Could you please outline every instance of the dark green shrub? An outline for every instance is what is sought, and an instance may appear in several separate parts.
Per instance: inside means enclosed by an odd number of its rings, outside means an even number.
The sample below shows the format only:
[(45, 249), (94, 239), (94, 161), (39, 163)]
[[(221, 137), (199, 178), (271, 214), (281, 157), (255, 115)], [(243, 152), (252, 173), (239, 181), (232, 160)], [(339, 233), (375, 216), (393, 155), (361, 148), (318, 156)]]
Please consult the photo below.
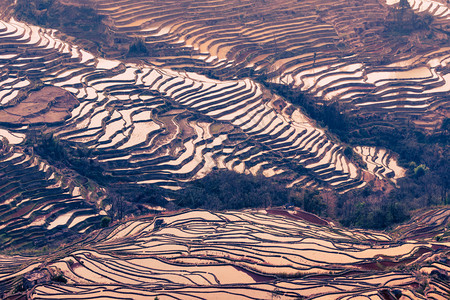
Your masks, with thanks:
[(106, 216), (102, 218), (101, 221), (101, 227), (103, 228), (108, 227), (111, 221), (111, 218), (107, 216)]
[(57, 282), (63, 283), (67, 283), (67, 279), (61, 274), (60, 274), (53, 276), (51, 279), (52, 281)]

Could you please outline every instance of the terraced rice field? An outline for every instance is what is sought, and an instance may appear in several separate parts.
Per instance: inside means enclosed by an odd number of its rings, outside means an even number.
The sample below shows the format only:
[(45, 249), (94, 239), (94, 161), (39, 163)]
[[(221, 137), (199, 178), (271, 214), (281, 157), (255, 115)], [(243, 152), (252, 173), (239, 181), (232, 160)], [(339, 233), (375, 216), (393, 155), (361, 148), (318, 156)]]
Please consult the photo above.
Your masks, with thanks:
[[(329, 186), (343, 192), (366, 185), (362, 178), (363, 172), (343, 155), (341, 146), (329, 139), (323, 130), (318, 128), (302, 112), (250, 79), (218, 81), (192, 72), (183, 72), (98, 58), (85, 51), (58, 39), (53, 30), (46, 30), (12, 20), (0, 22), (3, 27), (2, 40), (5, 46), (1, 51), (6, 55), (12, 52), (16, 53), (16, 58), (8, 58), (7, 65), (10, 71), (6, 79), (25, 80), (26, 74), (33, 73), (45, 84), (59, 87), (73, 94), (80, 103), (63, 124), (47, 129), (59, 139), (67, 141), (78, 147), (92, 148), (92, 158), (99, 162), (107, 175), (140, 184), (152, 184), (171, 189), (178, 189), (186, 181), (202, 177), (214, 168), (224, 168), (247, 174), (260, 174), (285, 178), (296, 184)], [(306, 175), (299, 175), (296, 170), (298, 165), (304, 166), (308, 171)], [(10, 127), (8, 135), (13, 136), (25, 131)], [(52, 62), (39, 63), (43, 58), (52, 56)], [(14, 107), (6, 102), (3, 106), (6, 112)]]
[[(5, 233), (4, 247), (18, 243), (25, 247), (34, 235), (43, 241), (50, 235), (59, 231), (83, 233), (97, 227), (107, 207), (101, 202), (105, 195), (100, 188), (79, 178), (71, 178), (36, 155), (24, 142), (32, 132), (53, 134), (55, 139), (68, 142), (73, 149), (87, 149), (90, 161), (95, 161), (109, 178), (134, 184), (151, 185), (174, 190), (183, 188), (187, 182), (203, 177), (214, 169), (228, 169), (241, 173), (266, 176), (283, 180), (287, 186), (309, 186), (334, 189), (341, 193), (365, 186), (370, 174), (344, 156), (342, 146), (331, 138), (299, 110), (252, 79), (216, 80), (194, 72), (180, 71), (99, 58), (76, 46), (58, 39), (55, 30), (41, 28), (12, 20), (0, 22), (0, 63), (5, 71), (1, 78), (2, 90), (10, 90), (14, 94), (1, 94), (1, 112), (0, 137), (3, 141), (2, 146), (3, 182), (1, 198), (6, 216), (0, 222), (0, 234)], [(392, 178), (390, 171), (380, 172), (378, 167), (375, 172), (380, 179)], [(48, 86), (36, 92), (32, 90), (37, 84)], [(390, 157), (386, 163), (396, 165)], [(30, 239), (19, 239), (25, 233)]]
[(25, 153), (13, 146), (9, 146), (1, 142), (0, 153), (0, 232), (2, 248), (13, 246), (19, 248), (32, 245), (41, 246), (52, 240), (64, 235), (63, 231), (84, 232), (95, 227), (100, 221), (99, 212), (95, 203), (88, 203), (86, 194), (82, 196), (80, 191), (86, 192), (84, 187), (68, 180), (58, 170), (36, 157)]
[(389, 178), (395, 183), (398, 178), (404, 177), (406, 170), (398, 165), (396, 160), (392, 153), (384, 149), (373, 147), (364, 147), (358, 146), (353, 150), (361, 156), (363, 160), (366, 164), (369, 172), (375, 175), (380, 178)]
[[(145, 299), (157, 297), (161, 299), (223, 299), (231, 297), (235, 299), (297, 299), (302, 296), (311, 299), (348, 299), (354, 297), (361, 299), (385, 299), (400, 294), (406, 299), (425, 299), (414, 290), (418, 283), (417, 275), (407, 267), (419, 264), (422, 274), (449, 274), (448, 257), (450, 246), (448, 242), (437, 242), (430, 238), (433, 233), (426, 230), (438, 224), (448, 224), (449, 209), (442, 209), (418, 217), (423, 236), (414, 238), (408, 234), (399, 240), (383, 232), (342, 229), (316, 217), (314, 224), (305, 220), (302, 211), (268, 210), (235, 211), (216, 213), (198, 210), (131, 221), (116, 226), (96, 236), (95, 243), (86, 243), (79, 250), (69, 251), (48, 263), (44, 268), (61, 271), (68, 280), (67, 284), (39, 284), (31, 292), (31, 299), (109, 299), (118, 298)], [(449, 283), (432, 276), (431, 285), (424, 291), (428, 299), (444, 299), (449, 291)], [(20, 275), (35, 267), (34, 262), (24, 258), (25, 262), (13, 264), (0, 275), (0, 282), (5, 282), (9, 278)], [(397, 230), (418, 224), (417, 220)]]
[[(450, 78), (445, 70), (450, 58), (450, 48), (437, 45), (423, 49), (405, 45), (396, 37), (383, 37), (384, 21), (389, 12), (388, 7), (399, 1), (347, 1), (335, 0), (326, 2), (314, 0), (304, 1), (283, 0), (279, 1), (189, 1), (127, 1), (119, 0), (111, 1), (95, 0), (96, 9), (113, 20), (115, 32), (144, 39), (151, 52), (147, 61), (153, 65), (175, 69), (188, 69), (226, 79), (232, 79), (237, 77), (258, 76), (268, 81), (284, 85), (310, 93), (325, 103), (336, 101), (346, 105), (349, 110), (360, 114), (377, 115), (398, 122), (410, 118), (418, 128), (430, 130), (443, 118), (449, 116), (447, 98), (450, 85)], [(410, 0), (411, 7), (419, 15), (430, 14), (434, 16), (433, 26), (449, 26), (449, 9), (446, 1)]]
[[(263, 81), (281, 84), (310, 93), (324, 103), (339, 101), (356, 112), (384, 115), (402, 119), (421, 115), (414, 121), (417, 126), (434, 127), (446, 113), (449, 79), (446, 69), (450, 55), (450, 48), (436, 46), (421, 52), (400, 47), (391, 40), (376, 40), (390, 2), (364, 1), (265, 1), (235, 0), (165, 1), (95, 0), (95, 8), (112, 19), (116, 33), (144, 40), (151, 52), (145, 62), (135, 63), (99, 57), (62, 38), (56, 30), (42, 28), (7, 18), (0, 21), (0, 248), (39, 247), (49, 242), (78, 233), (84, 234), (75, 244), (62, 246), (46, 256), (0, 255), (0, 296), (20, 285), (23, 276), (37, 270), (62, 275), (68, 283), (49, 281), (37, 284), (27, 294), (32, 299), (319, 299), (399, 299), (447, 299), (450, 292), (448, 281), (450, 275), (448, 229), (450, 209), (440, 208), (421, 215), (389, 232), (344, 229), (325, 219), (299, 210), (271, 209), (216, 212), (189, 210), (133, 219), (105, 229), (98, 229), (108, 209), (102, 202), (105, 196), (102, 188), (86, 179), (61, 170), (34, 154), (29, 142), (33, 134), (50, 134), (73, 149), (87, 152), (86, 162), (94, 162), (103, 170), (102, 175), (116, 181), (176, 190), (218, 168), (275, 178), (289, 186), (314, 187), (343, 193), (365, 187), (371, 179), (395, 182), (406, 173), (396, 162), (396, 155), (383, 148), (357, 146), (353, 149), (367, 166), (365, 171), (344, 155), (343, 146), (294, 106), (266, 88)], [(424, 0), (410, 3), (416, 13), (432, 13), (443, 27), (447, 25), (447, 3)], [(379, 63), (379, 57), (391, 57), (390, 63)], [(432, 116), (437, 123), (424, 122)]]

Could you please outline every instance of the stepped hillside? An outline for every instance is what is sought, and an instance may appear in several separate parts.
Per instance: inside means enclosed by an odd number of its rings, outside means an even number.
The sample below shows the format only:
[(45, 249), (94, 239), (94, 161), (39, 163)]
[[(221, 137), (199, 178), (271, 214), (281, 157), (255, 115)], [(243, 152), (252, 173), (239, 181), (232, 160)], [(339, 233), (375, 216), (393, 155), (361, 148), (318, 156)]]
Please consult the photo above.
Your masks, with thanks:
[(449, 106), (450, 14), (448, 3), (438, 0), (299, 1), (289, 0), (182, 0), (178, 1), (120, 0), (4, 0), (0, 6), (0, 299), (417, 299), (448, 299), (450, 294), (449, 231)]
[[(144, 64), (127, 63), (97, 57), (77, 46), (57, 38), (55, 30), (45, 29), (11, 19), (0, 23), (0, 63), (3, 67), (0, 101), (0, 134), (4, 142), (3, 163), (5, 167), (2, 200), (8, 216), (0, 220), (5, 241), (2, 246), (39, 244), (38, 237), (53, 236), (62, 228), (67, 233), (81, 233), (98, 227), (103, 214), (117, 214), (118, 206), (111, 210), (112, 201), (100, 185), (117, 184), (126, 190), (130, 186), (154, 186), (168, 190), (178, 190), (191, 181), (203, 177), (215, 169), (225, 169), (245, 174), (260, 175), (278, 180), (288, 187), (316, 187), (335, 190), (338, 194), (364, 187), (369, 180), (378, 180), (387, 186), (403, 175), (403, 169), (395, 166), (396, 155), (384, 150), (383, 163), (387, 166), (364, 169), (343, 151), (343, 146), (319, 127), (299, 109), (250, 78), (220, 81), (191, 72), (164, 69)], [(12, 182), (26, 182), (34, 176), (41, 182), (32, 182), (30, 187), (25, 184), (17, 184), (14, 191), (10, 190)], [(40, 234), (27, 234), (29, 241), (19, 237), (31, 227)], [(25, 196), (40, 188), (57, 190), (36, 194), (32, 197)], [(49, 166), (45, 159), (58, 162), (58, 166)], [(55, 176), (49, 169), (56, 170)]]
[[(7, 88), (2, 98), (3, 115), (16, 115), (28, 102), (15, 95), (28, 86), (39, 85), (59, 87), (75, 96), (80, 103), (70, 113), (62, 124), (54, 124), (42, 116), (46, 132), (50, 132), (61, 141), (67, 141), (73, 147), (92, 149), (89, 159), (95, 159), (108, 176), (136, 183), (155, 184), (170, 188), (178, 188), (183, 181), (204, 176), (213, 168), (224, 168), (246, 173), (283, 177), (293, 183), (310, 185), (325, 184), (344, 192), (352, 188), (364, 186), (364, 172), (343, 155), (342, 147), (331, 139), (298, 109), (272, 93), (262, 85), (250, 79), (219, 81), (190, 72), (181, 72), (99, 58), (55, 37), (55, 32), (12, 20), (8, 22), (2, 21), (3, 64), (9, 70), (4, 76), (3, 85)], [(4, 123), (10, 135), (25, 133), (31, 130), (16, 126), (17, 121), (6, 117)], [(299, 164), (305, 167), (307, 173), (299, 174), (296, 169)], [(17, 118), (30, 126), (36, 125), (25, 117)]]
[(96, 227), (100, 222), (100, 214), (94, 199), (98, 198), (96, 189), (88, 191), (82, 182), (70, 178), (37, 157), (24, 152), (19, 148), (8, 146), (5, 142), (1, 142), (0, 157), (0, 228), (1, 248), (13, 247), (17, 249), (28, 247), (41, 247), (71, 233), (83, 233)]
[[(42, 273), (63, 274), (68, 283), (44, 282), (35, 286), (28, 294), (31, 299), (152, 299), (156, 297), (161, 299), (271, 299), (448, 299), (450, 288), (448, 280), (450, 244), (448, 240), (449, 208), (431, 211), (396, 229), (391, 233), (345, 229), (338, 227), (331, 222), (301, 211), (290, 211), (278, 209), (235, 211), (224, 212), (188, 211), (129, 221), (97, 233), (86, 241), (78, 243), (76, 249), (67, 248), (46, 257), (44, 264), (27, 257), (1, 257), (0, 282), (4, 288), (20, 283), (20, 278), (36, 268)], [(439, 243), (434, 238), (437, 227), (441, 229)]]
[(434, 130), (444, 118), (449, 117), (447, 99), (450, 82), (447, 67), (450, 55), (447, 39), (450, 12), (445, 1), (409, 1), (411, 10), (417, 14), (417, 18), (399, 25), (407, 29), (414, 21), (415, 31), (402, 34), (395, 32), (396, 23), (390, 26), (386, 23), (398, 1), (348, 1), (334, 0), (325, 2), (313, 0), (305, 1), (282, 0), (274, 1), (194, 1), (111, 1), (95, 0), (92, 7), (112, 20), (114, 33), (144, 40), (148, 50), (145, 60), (155, 66), (194, 71), (223, 79), (228, 79), (254, 76), (309, 93), (324, 103), (337, 102), (352, 114), (371, 116), (376, 124), (369, 122), (366, 126), (379, 124), (382, 120), (403, 125), (409, 118), (419, 130)]

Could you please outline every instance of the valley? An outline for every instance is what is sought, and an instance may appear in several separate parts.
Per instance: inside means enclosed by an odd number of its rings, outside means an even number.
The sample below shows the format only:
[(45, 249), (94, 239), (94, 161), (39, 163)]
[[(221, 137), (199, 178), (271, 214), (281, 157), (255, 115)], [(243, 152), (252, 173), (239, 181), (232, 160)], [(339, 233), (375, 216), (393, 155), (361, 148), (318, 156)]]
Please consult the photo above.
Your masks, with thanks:
[(448, 299), (450, 294), (449, 231), (449, 80), (450, 45), (448, 41), (450, 10), (445, 0), (357, 1), (231, 0), (171, 1), (87, 0), (79, 2), (67, 0), (5, 1), (0, 10), (0, 299)]

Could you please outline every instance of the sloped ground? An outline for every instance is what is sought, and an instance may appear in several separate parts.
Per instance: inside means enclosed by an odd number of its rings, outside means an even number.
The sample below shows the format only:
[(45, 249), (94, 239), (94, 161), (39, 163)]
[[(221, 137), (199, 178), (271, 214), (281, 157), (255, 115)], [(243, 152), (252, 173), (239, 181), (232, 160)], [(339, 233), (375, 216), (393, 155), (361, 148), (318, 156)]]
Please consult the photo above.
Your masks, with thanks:
[[(274, 177), (289, 185), (331, 188), (341, 193), (364, 187), (370, 175), (356, 165), (343, 154), (343, 148), (296, 108), (251, 79), (219, 81), (191, 72), (181, 72), (99, 58), (76, 46), (58, 39), (54, 30), (48, 30), (13, 20), (0, 22), (0, 63), (3, 67), (0, 113), (0, 136), (4, 138), (3, 164), (5, 169), (2, 199), (5, 213), (9, 216), (2, 219), (0, 224), (4, 237), (3, 247), (41, 244), (44, 239), (63, 230), (65, 238), (71, 233), (82, 233), (97, 227), (109, 206), (101, 201), (105, 196), (100, 187), (81, 176), (68, 176), (42, 159), (39, 154), (55, 159), (60, 154), (52, 148), (43, 148), (43, 153), (33, 153), (36, 143), (41, 139), (58, 149), (61, 143), (76, 155), (85, 155), (77, 162), (79, 168), (89, 168), (83, 175), (99, 181), (100, 177), (126, 184), (150, 185), (172, 190), (180, 189), (189, 181), (203, 177), (214, 169), (227, 169), (241, 173)], [(50, 134), (54, 137), (44, 140)]]
[[(213, 80), (190, 72), (179, 72), (97, 58), (91, 54), (56, 38), (53, 31), (46, 32), (39, 28), (15, 21), (3, 22), (3, 42), (10, 47), (4, 54), (4, 61), (10, 72), (5, 81), (9, 83), (10, 77), (21, 78), (27, 83), (21, 72), (35, 72), (44, 84), (60, 87), (74, 94), (81, 104), (72, 110), (71, 117), (62, 125), (46, 131), (53, 132), (57, 138), (93, 150), (91, 158), (97, 160), (108, 175), (127, 178), (132, 182), (157, 184), (163, 187), (177, 188), (180, 182), (204, 176), (214, 167), (267, 176), (284, 176), (299, 184), (326, 184), (343, 192), (356, 187), (363, 187), (362, 172), (342, 154), (342, 148), (327, 137), (324, 131), (318, 128), (298, 110), (250, 79), (227, 81)], [(299, 163), (308, 170), (307, 176), (300, 176), (295, 169)], [(54, 59), (42, 65), (41, 60), (49, 55)], [(19, 45), (24, 52), (14, 52)], [(3, 102), (5, 106), (9, 103), (5, 95)], [(25, 131), (11, 128), (11, 132)], [(22, 101), (15, 106), (26, 105)]]
[[(377, 2), (346, 2), (242, 1), (231, 4), (218, 1), (189, 2), (97, 1), (97, 9), (111, 17), (120, 35), (143, 37), (151, 52), (146, 63), (125, 63), (119, 60), (103, 59), (57, 36), (58, 32), (6, 18), (0, 22), (0, 107), (2, 143), (0, 193), (0, 230), (3, 246), (23, 247), (76, 233), (88, 233), (98, 226), (105, 211), (100, 188), (49, 165), (24, 144), (35, 138), (31, 133), (53, 134), (53, 141), (83, 154), (86, 163), (94, 166), (101, 176), (125, 184), (152, 185), (167, 189), (179, 189), (193, 179), (201, 178), (216, 168), (275, 178), (291, 186), (326, 188), (342, 193), (363, 187), (373, 178), (394, 182), (405, 173), (395, 162), (395, 156), (385, 149), (356, 146), (355, 150), (367, 165), (367, 171), (344, 155), (343, 147), (297, 108), (270, 91), (252, 77), (306, 91), (325, 102), (337, 100), (356, 110), (401, 119), (416, 114), (424, 117), (415, 123), (428, 127), (438, 125), (448, 103), (447, 48), (434, 45), (411, 51), (392, 40), (377, 41), (385, 11)], [(448, 209), (444, 208), (418, 217), (390, 234), (339, 228), (331, 222), (303, 212), (277, 209), (218, 213), (202, 211), (191, 211), (149, 219), (135, 220), (87, 235), (76, 247), (67, 247), (45, 257), (0, 256), (1, 291), (20, 286), (21, 276), (37, 268), (45, 268), (68, 279), (68, 284), (40, 284), (28, 296), (35, 299), (91, 298), (217, 298), (261, 299), (311, 297), (326, 299), (359, 296), (371, 299), (390, 299), (402, 295), (408, 299), (434, 298), (443, 300), (448, 294)], [(446, 9), (433, 2), (428, 8), (445, 25)], [(377, 57), (391, 57), (393, 61), (380, 67)], [(412, 7), (420, 13), (424, 5)]]
[(95, 190), (89, 192), (82, 184), (65, 176), (57, 169), (49, 165), (38, 157), (25, 153), (20, 149), (1, 142), (0, 157), (0, 227), (1, 249), (10, 248), (18, 249), (40, 247), (80, 232), (85, 232), (96, 227), (100, 223), (99, 209), (94, 200), (96, 195)]
[[(443, 230), (445, 237), (438, 242), (433, 238), (434, 232), (430, 228), (438, 226), (445, 228), (448, 224), (449, 208), (431, 211), (393, 231), (404, 231), (408, 226), (421, 230), (422, 236), (405, 234), (399, 239), (394, 239), (391, 234), (382, 232), (344, 229), (322, 220), (327, 225), (318, 225), (319, 217), (312, 223), (305, 220), (301, 211), (274, 210), (214, 212), (202, 211), (189, 211), (159, 216), (153, 219), (141, 219), (122, 223), (97, 235), (96, 241), (84, 243), (75, 252), (68, 249), (58, 257), (52, 256), (48, 263), (39, 267), (63, 273), (68, 284), (39, 284), (28, 294), (33, 299), (92, 299), (100, 297), (104, 299), (120, 298), (141, 299), (157, 297), (161, 299), (219, 299), (232, 297), (236, 299), (296, 299), (300, 298), (317, 299), (345, 299), (358, 296), (362, 299), (397, 299), (402, 295), (406, 299), (446, 299), (450, 290), (448, 285), (449, 255), (448, 229)], [(24, 258), (19, 268), (19, 262), (3, 268), (1, 283), (13, 277), (19, 277), (37, 266), (33, 261)], [(13, 258), (5, 257), (1, 260), (6, 261)]]
[(114, 22), (114, 31), (132, 37), (142, 38), (148, 46), (147, 62), (162, 67), (196, 71), (223, 79), (252, 76), (307, 92), (325, 103), (336, 101), (346, 105), (346, 110), (369, 116), (374, 115), (395, 124), (405, 125), (405, 120), (412, 118), (417, 127), (428, 131), (437, 127), (444, 118), (449, 117), (447, 96), (449, 88), (447, 65), (450, 52), (444, 28), (448, 28), (449, 10), (446, 3), (434, 1), (411, 1), (411, 7), (420, 17), (429, 14), (434, 17), (429, 29), (405, 35), (389, 35), (386, 21), (389, 14), (389, 6), (383, 1), (318, 1), (192, 1), (188, 0), (156, 2), (142, 1), (107, 1), (97, 0), (92, 2), (100, 13), (110, 17)]

